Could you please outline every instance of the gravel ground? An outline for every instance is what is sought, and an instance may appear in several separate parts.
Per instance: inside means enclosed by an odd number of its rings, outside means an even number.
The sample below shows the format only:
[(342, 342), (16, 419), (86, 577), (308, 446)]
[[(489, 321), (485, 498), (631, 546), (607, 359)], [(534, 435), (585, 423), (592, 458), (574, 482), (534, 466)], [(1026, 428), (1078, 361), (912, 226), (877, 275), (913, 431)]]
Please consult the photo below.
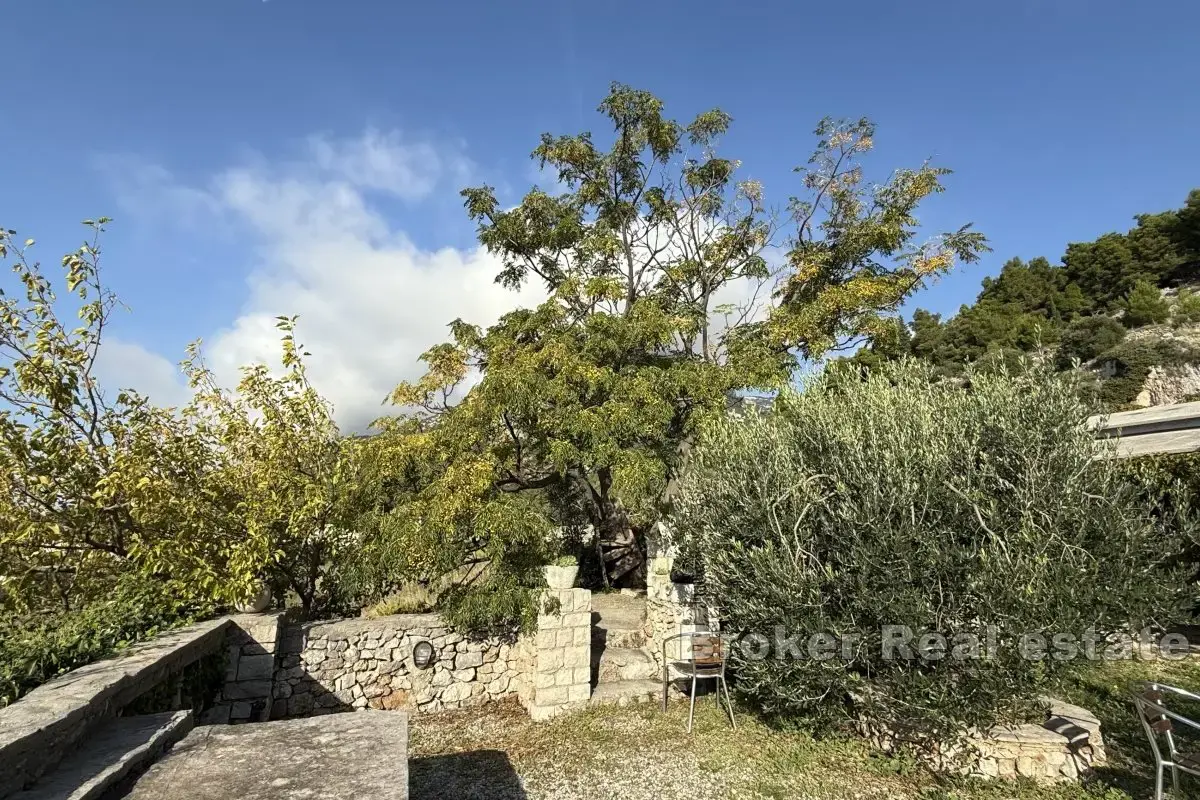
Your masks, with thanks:
[[(448, 713), (413, 719), (411, 724), (410, 789), (412, 800), (455, 798), (462, 800), (539, 800), (620, 798), (626, 800), (728, 797), (734, 784), (742, 782), (733, 770), (708, 770), (684, 728), (684, 717), (677, 704), (666, 716), (648, 706), (591, 710), (547, 723), (534, 724), (516, 704), (505, 703), (478, 710)], [(701, 713), (697, 733), (720, 722), (711, 709)]]
[[(977, 795), (931, 795), (906, 772), (902, 762), (872, 757), (861, 743), (842, 740), (818, 743), (806, 735), (772, 731), (744, 713), (735, 731), (710, 702), (698, 706), (694, 734), (686, 733), (686, 703), (674, 703), (665, 715), (657, 706), (603, 707), (535, 725), (515, 703), (416, 718), (411, 723), (410, 786), (412, 800), (706, 800), (713, 798), (820, 798), (824, 800), (865, 800), (871, 798), (965, 798)], [(987, 794), (979, 796), (1011, 798), (1012, 794)]]
[[(814, 739), (807, 734), (768, 728), (748, 713), (739, 713), (736, 731), (710, 701), (698, 705), (694, 734), (686, 733), (687, 703), (675, 702), (665, 714), (655, 704), (591, 709), (536, 725), (513, 700), (477, 709), (412, 718), (410, 725), (410, 792), (412, 800), (785, 800), (808, 798), (815, 800), (1013, 800), (1127, 800), (1144, 796), (1145, 781), (1139, 777), (1130, 786), (1128, 770), (1102, 777), (1096, 785), (1062, 784), (1050, 787), (1033, 784), (938, 778), (907, 760), (872, 753), (860, 739)], [(1123, 707), (1114, 707), (1115, 718), (1101, 717), (1115, 726), (1128, 715)], [(1136, 743), (1136, 731), (1127, 738)]]

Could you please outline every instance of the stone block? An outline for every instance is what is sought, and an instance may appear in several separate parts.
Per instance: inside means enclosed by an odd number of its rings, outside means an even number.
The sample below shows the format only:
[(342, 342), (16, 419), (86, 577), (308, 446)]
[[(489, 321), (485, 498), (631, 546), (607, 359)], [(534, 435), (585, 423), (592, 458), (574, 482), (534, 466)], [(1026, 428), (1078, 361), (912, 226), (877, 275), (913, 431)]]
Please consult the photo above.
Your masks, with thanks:
[(591, 670), (590, 666), (585, 666), (583, 667), (577, 667), (573, 669), (573, 683), (578, 684), (590, 684), (591, 678)]
[(454, 703), (463, 701), (470, 697), (471, 693), (471, 685), (467, 683), (457, 683), (448, 687), (441, 693), (440, 698), (444, 703)]
[(550, 649), (558, 646), (558, 635), (561, 631), (558, 629), (544, 629), (538, 631), (535, 637), (536, 646), (539, 650), (544, 649)]
[(591, 622), (590, 612), (580, 611), (563, 615), (562, 620), (562, 627), (576, 628), (581, 627), (586, 627), (590, 628)]
[(240, 701), (231, 704), (229, 716), (231, 721), (236, 721), (249, 720), (252, 713), (252, 705), (248, 702)]
[(556, 686), (538, 690), (535, 697), (537, 706), (547, 706), (560, 705), (568, 702), (569, 695), (568, 688), (563, 686)]
[(556, 630), (562, 627), (562, 617), (555, 615), (539, 614), (537, 621), (537, 629), (539, 633), (548, 630)]
[(237, 679), (237, 674), (239, 662), (241, 655), (240, 647), (236, 646), (229, 646), (226, 653), (225, 672), (225, 681), (232, 681)]
[(269, 697), (272, 692), (272, 682), (268, 680), (258, 680), (230, 683), (225, 686), (223, 692), (224, 697), (229, 700), (251, 700)]
[(574, 702), (585, 701), (589, 699), (591, 692), (590, 687), (587, 683), (570, 686), (568, 690), (568, 702)]
[(555, 686), (556, 671), (549, 672), (538, 672), (533, 677), (533, 684), (535, 688), (539, 690)]
[(563, 666), (572, 668), (577, 667), (588, 666), (590, 662), (590, 648), (586, 646), (571, 646), (562, 650), (562, 662)]
[(219, 703), (203, 712), (199, 720), (200, 724), (205, 725), (221, 725), (228, 724), (230, 720), (231, 704), (227, 703)]
[(240, 658), (237, 669), (237, 681), (262, 680), (271, 680), (274, 673), (275, 657), (271, 654), (247, 655), (243, 654)]
[(483, 662), (482, 652), (467, 652), (458, 654), (455, 659), (454, 665), (456, 669), (461, 669), (480, 666)]
[(539, 653), (537, 661), (537, 672), (553, 672), (559, 670), (563, 665), (563, 660), (564, 650), (556, 648), (551, 650), (544, 651)]

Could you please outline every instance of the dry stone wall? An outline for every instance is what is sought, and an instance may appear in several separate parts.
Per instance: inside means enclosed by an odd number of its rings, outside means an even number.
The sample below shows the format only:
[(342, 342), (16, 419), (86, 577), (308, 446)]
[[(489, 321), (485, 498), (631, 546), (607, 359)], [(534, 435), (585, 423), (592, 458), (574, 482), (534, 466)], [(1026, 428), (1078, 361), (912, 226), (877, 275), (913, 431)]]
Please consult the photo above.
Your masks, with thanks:
[[(520, 672), (514, 638), (471, 639), (451, 630), (438, 614), (412, 614), (370, 619), (353, 619), (293, 626), (286, 632), (275, 671), (272, 718), (295, 717), (364, 708), (432, 712), (478, 705), (517, 692)], [(420, 670), (413, 661), (413, 649), (420, 641), (429, 641), (436, 656), (431, 666)]]
[(272, 716), (273, 683), (277, 660), (276, 655), (286, 617), (283, 611), (259, 614), (240, 614), (229, 618), (232, 624), (226, 629), (226, 670), (224, 683), (212, 707), (206, 710), (201, 717), (201, 724), (217, 724), (265, 721)]
[(684, 660), (687, 655), (679, 650), (681, 646), (687, 647), (679, 639), (666, 643), (669, 638), (684, 632), (718, 627), (716, 614), (705, 606), (695, 602), (694, 585), (674, 583), (670, 578), (674, 559), (668, 551), (650, 557), (647, 574), (647, 611), (645, 632), (647, 647), (660, 672), (663, 667), (664, 644), (667, 644), (666, 661)]

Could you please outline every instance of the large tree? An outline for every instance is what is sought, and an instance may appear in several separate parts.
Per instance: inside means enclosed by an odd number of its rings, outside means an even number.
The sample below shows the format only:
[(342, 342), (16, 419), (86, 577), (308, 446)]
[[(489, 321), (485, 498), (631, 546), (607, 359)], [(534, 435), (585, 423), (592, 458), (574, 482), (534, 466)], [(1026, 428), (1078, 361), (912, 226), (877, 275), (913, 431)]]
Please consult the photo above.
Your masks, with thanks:
[(64, 295), (31, 256), (33, 240), (18, 244), (13, 231), (0, 230), (0, 260), (10, 260), (22, 292), (0, 295), (0, 610), (13, 617), (36, 619), (50, 613), (72, 612), (108, 596), (124, 575), (148, 577), (180, 602), (233, 602), (254, 592), (261, 579), (295, 590), (306, 609), (317, 601), (317, 584), (335, 551), (339, 517), (351, 463), (328, 406), (308, 382), (291, 318), (282, 318), (282, 375), (260, 364), (245, 368), (236, 393), (221, 388), (193, 348), (184, 368), (195, 394), (182, 408), (163, 408), (131, 390), (105, 392), (94, 369), (118, 298), (101, 279), (99, 237), (107, 220), (87, 221), (89, 240), (62, 259)]
[(942, 190), (943, 169), (928, 165), (894, 172), (884, 184), (868, 184), (859, 161), (872, 148), (874, 129), (868, 121), (820, 123), (817, 151), (799, 171), (806, 194), (773, 211), (759, 182), (739, 178), (740, 162), (718, 155), (717, 143), (732, 121), (722, 110), (706, 111), (684, 125), (663, 115), (663, 103), (649, 93), (616, 84), (598, 109), (612, 130), (604, 145), (590, 133), (543, 137), (532, 156), (558, 179), (561, 192), (532, 189), (517, 206), (507, 207), (488, 186), (464, 190), (467, 213), (477, 222), (480, 242), (502, 262), (497, 281), (513, 289), (534, 280), (548, 293), (544, 303), (511, 312), (486, 330), (457, 319), (451, 326), (452, 340), (426, 352), (427, 375), (399, 386), (391, 399), (404, 408), (400, 446), (433, 464), (424, 488), (375, 522), (401, 545), (438, 546), (463, 558), (499, 562), (520, 550), (528, 555), (487, 573), (462, 596), (535, 582), (519, 568), (547, 556), (549, 530), (585, 522), (596, 530), (610, 579), (639, 573), (643, 534), (657, 521), (684, 443), (703, 416), (723, 412), (732, 392), (785, 386), (801, 359), (814, 359), (873, 329), (926, 279), (978, 256), (985, 239), (965, 227), (918, 243), (915, 210), (923, 198)]

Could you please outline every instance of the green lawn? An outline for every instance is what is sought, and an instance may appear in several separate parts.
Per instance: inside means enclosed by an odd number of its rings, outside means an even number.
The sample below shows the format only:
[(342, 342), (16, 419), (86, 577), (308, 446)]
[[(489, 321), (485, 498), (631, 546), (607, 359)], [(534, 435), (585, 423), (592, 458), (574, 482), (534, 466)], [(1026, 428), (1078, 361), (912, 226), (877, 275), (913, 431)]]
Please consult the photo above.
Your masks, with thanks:
[[(1200, 664), (1194, 662), (1126, 662), (1099, 664), (1080, 678), (1062, 683), (1055, 694), (1092, 710), (1102, 719), (1110, 763), (1087, 785), (1044, 786), (935, 776), (905, 759), (874, 754), (862, 741), (842, 738), (816, 740), (807, 734), (773, 729), (742, 711), (735, 732), (709, 701), (699, 706), (695, 733), (685, 733), (686, 703), (674, 703), (665, 715), (656, 705), (593, 709), (544, 724), (533, 724), (516, 705), (498, 704), (485, 709), (415, 718), (412, 723), (411, 759), (413, 800), (447, 797), (504, 800), (563, 798), (609, 798), (659, 800), (678, 798), (816, 798), (827, 799), (912, 798), (923, 800), (999, 800), (1006, 798), (1045, 800), (1146, 798), (1152, 789), (1148, 746), (1127, 697), (1130, 684), (1152, 678), (1200, 688)], [(1200, 796), (1200, 782), (1192, 794)]]

